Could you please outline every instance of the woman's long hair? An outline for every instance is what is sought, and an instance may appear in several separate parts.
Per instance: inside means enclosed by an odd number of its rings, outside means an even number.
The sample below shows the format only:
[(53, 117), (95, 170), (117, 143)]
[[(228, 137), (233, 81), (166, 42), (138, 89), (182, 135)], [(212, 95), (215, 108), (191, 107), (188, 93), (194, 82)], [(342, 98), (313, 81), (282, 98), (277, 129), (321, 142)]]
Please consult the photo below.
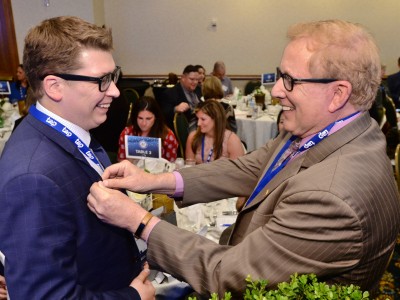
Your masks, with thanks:
[(160, 138), (163, 140), (165, 139), (168, 133), (168, 128), (165, 124), (163, 115), (159, 106), (155, 99), (151, 97), (147, 96), (141, 96), (138, 101), (133, 104), (131, 115), (130, 117), (133, 128), (134, 134), (140, 135), (142, 132), (137, 122), (138, 115), (142, 111), (148, 111), (154, 114), (155, 118), (155, 121), (149, 133), (149, 137), (155, 137)]
[[(214, 129), (214, 138), (213, 151), (215, 160), (221, 157), (223, 149), (223, 145), (224, 135), (226, 127), (226, 122), (225, 111), (222, 105), (218, 101), (214, 100), (209, 100), (202, 102), (196, 107), (195, 112), (201, 111), (209, 116), (215, 122)], [(201, 145), (204, 134), (201, 132), (200, 127), (198, 127), (194, 136), (192, 144), (192, 150), (195, 154), (197, 150)]]
[[(15, 81), (15, 85), (18, 90), (21, 87), (22, 83), (22, 81), (17, 79)], [(24, 69), (23, 64), (19, 64), (18, 67), (22, 69), (25, 72)], [(27, 82), (27, 89), (29, 86), (29, 81), (28, 83), (27, 78), (26, 80)], [(25, 79), (26, 77), (26, 75), (25, 73)]]

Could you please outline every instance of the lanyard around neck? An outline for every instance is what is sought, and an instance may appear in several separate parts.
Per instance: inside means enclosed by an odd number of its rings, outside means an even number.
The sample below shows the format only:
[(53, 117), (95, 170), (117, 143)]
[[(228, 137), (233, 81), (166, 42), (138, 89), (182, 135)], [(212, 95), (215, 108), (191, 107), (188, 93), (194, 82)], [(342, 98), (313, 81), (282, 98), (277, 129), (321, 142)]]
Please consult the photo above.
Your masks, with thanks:
[(201, 152), (202, 162), (205, 163), (205, 162), (208, 163), (211, 161), (211, 158), (213, 154), (213, 146), (210, 150), (206, 161), (204, 161), (204, 156), (205, 140), (205, 135), (203, 135), (202, 140), (202, 147)]
[[(293, 135), (285, 144), (276, 157), (256, 187), (246, 203), (246, 206), (250, 204), (253, 200), (268, 183), (274, 178), (277, 173), (284, 168), (284, 166), (291, 160), (285, 160), (282, 164), (275, 168), (275, 166), (279, 160), (286, 150), (290, 147), (291, 143), (299, 137)], [(354, 116), (360, 112), (356, 112), (346, 117), (336, 121), (330, 124), (312, 137), (311, 139), (297, 150), (297, 153), (300, 153), (313, 147), (327, 137), (329, 133), (333, 126), (346, 120)]]
[(80, 152), (86, 156), (89, 159), (103, 171), (104, 171), (104, 167), (102, 165), (98, 160), (91, 149), (81, 141), (81, 139), (77, 136), (69, 129), (60, 122), (55, 120), (51, 117), (44, 113), (38, 110), (35, 105), (31, 105), (30, 110), (29, 108), (29, 113), (38, 120), (59, 132), (73, 142)]

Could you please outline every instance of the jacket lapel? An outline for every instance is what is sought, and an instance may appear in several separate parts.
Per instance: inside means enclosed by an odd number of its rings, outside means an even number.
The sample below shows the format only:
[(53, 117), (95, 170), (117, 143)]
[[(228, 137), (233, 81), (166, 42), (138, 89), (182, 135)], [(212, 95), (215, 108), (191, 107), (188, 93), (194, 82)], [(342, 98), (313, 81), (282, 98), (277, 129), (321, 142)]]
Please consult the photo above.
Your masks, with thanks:
[(67, 153), (73, 157), (74, 159), (79, 161), (83, 171), (90, 177), (93, 182), (98, 181), (101, 179), (100, 175), (93, 169), (84, 157), (82, 153), (78, 149), (71, 141), (57, 131), (44, 124), (28, 114), (26, 117), (27, 121), (31, 124), (31, 126), (35, 128), (50, 140), (52, 141), (60, 147)]
[[(331, 135), (309, 150), (292, 161), (267, 184), (247, 207), (246, 205), (243, 210), (251, 209), (256, 206), (261, 202), (273, 191), (285, 181), (299, 173), (301, 169), (309, 168), (325, 159), (327, 157), (358, 136), (368, 128), (371, 124), (371, 119), (368, 113), (364, 112), (361, 116)], [(292, 135), (287, 134), (278, 145), (265, 168), (262, 176), (265, 174), (275, 157), (286, 142)]]

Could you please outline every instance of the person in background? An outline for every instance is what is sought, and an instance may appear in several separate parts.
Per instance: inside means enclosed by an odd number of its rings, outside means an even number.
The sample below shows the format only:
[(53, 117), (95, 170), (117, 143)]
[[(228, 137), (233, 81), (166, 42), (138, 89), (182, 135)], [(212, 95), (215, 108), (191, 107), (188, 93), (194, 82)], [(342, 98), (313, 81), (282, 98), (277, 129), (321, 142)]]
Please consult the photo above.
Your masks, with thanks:
[(34, 97), (33, 99), (32, 89), (29, 87), (27, 91), (27, 93), (24, 105), (20, 111), (21, 115), (21, 117), (15, 120), (14, 125), (12, 130), (14, 133), (14, 131), (24, 118), (25, 118), (29, 111), (30, 106), (35, 103)]
[(213, 70), (211, 74), (215, 76), (221, 80), (222, 86), (224, 93), (224, 97), (226, 97), (232, 95), (234, 91), (233, 90), (233, 86), (231, 80), (231, 79), (226, 76), (226, 70), (225, 63), (222, 61), (216, 61), (214, 65)]
[(163, 103), (161, 108), (164, 114), (165, 120), (168, 127), (172, 129), (173, 125), (174, 114), (177, 112), (184, 113), (189, 122), (195, 118), (194, 109), (200, 101), (201, 97), (201, 89), (198, 85), (198, 79), (199, 75), (198, 71), (196, 67), (192, 65), (187, 65), (184, 69), (179, 82), (173, 87), (166, 90), (162, 95), (162, 103)]
[[(386, 81), (388, 90), (389, 91), (389, 95), (392, 99), (396, 107), (396, 108), (400, 108), (400, 98), (399, 100), (400, 94), (400, 71), (395, 73), (388, 76)], [(399, 69), (400, 67), (400, 57), (399, 56), (397, 63)]]
[(380, 58), (377, 45), (370, 33), (361, 25), (339, 20), (328, 20), (295, 24), (288, 29), (289, 42), (284, 50), (278, 71), (280, 76), (272, 89), (272, 96), (278, 99), (284, 111), (284, 131), (264, 146), (235, 160), (223, 159), (164, 174), (149, 174), (126, 162), (119, 163), (106, 169), (100, 181), (92, 186), (88, 198), (88, 206), (103, 221), (134, 231), (143, 227), (143, 219), (147, 212), (117, 189), (124, 188), (141, 193), (160, 192), (172, 195), (180, 207), (200, 203), (206, 203), (238, 195), (250, 197), (238, 215), (227, 245), (218, 245), (200, 236), (175, 227), (153, 216), (146, 226), (140, 237), (148, 244), (147, 257), (150, 265), (188, 282), (199, 293), (206, 296), (215, 291), (221, 295), (230, 290), (233, 299), (240, 299), (246, 288), (246, 275), (269, 280), (268, 288), (274, 288), (279, 282), (288, 281), (292, 273), (305, 274), (313, 273), (327, 283), (353, 284), (369, 291), (372, 298), (393, 251), (400, 228), (400, 210), (399, 195), (390, 161), (386, 154), (386, 141), (377, 123), (371, 119), (368, 110), (375, 98), (380, 82)]
[(225, 115), (227, 120), (228, 129), (232, 130), (235, 134), (237, 131), (237, 125), (234, 110), (231, 104), (223, 100), (223, 91), (221, 81), (217, 77), (213, 76), (208, 76), (204, 81), (202, 87), (202, 91), (203, 97), (205, 101), (210, 100), (215, 100), (219, 102), (223, 107), (225, 111)]
[(58, 17), (45, 20), (30, 30), (25, 39), (23, 58), (26, 74), (29, 80), (35, 102), (29, 109), (29, 114), (24, 118), (8, 140), (0, 159), (2, 174), (0, 178), (0, 218), (5, 226), (0, 226), (0, 251), (5, 257), (4, 272), (10, 299), (154, 299), (155, 289), (147, 278), (149, 269), (137, 247), (134, 237), (130, 232), (101, 222), (89, 210), (85, 202), (90, 186), (101, 178), (104, 169), (111, 164), (103, 147), (89, 135), (89, 130), (106, 121), (109, 105), (120, 93), (116, 86), (120, 71), (114, 62), (111, 30), (94, 25), (76, 17)]
[(283, 110), (281, 110), (278, 115), (277, 118), (277, 127), (278, 131), (277, 135), (279, 135), (284, 129), (284, 121)]
[(201, 65), (195, 65), (195, 69), (196, 67), (199, 74), (198, 81), (198, 85), (201, 86), (202, 86), (203, 83), (206, 77), (206, 75), (205, 77), (206, 72), (205, 68)]
[(198, 105), (195, 111), (198, 120), (197, 125), (197, 130), (190, 132), (187, 140), (185, 158), (188, 159), (194, 159), (196, 164), (207, 163), (223, 157), (235, 159), (240, 156), (244, 155), (244, 148), (239, 138), (235, 133), (228, 129), (226, 129), (227, 123), (225, 116), (225, 110), (219, 102), (215, 100), (208, 100)]
[(174, 162), (177, 156), (178, 142), (172, 130), (165, 125), (162, 113), (157, 102), (152, 97), (142, 96), (133, 107), (130, 118), (131, 125), (128, 126), (121, 132), (119, 140), (118, 161), (126, 160), (125, 147), (125, 136), (129, 135), (161, 138), (162, 142), (162, 157), (170, 162)]
[(10, 85), (11, 93), (9, 97), (10, 99), (10, 103), (16, 103), (20, 101), (25, 101), (27, 95), (27, 91), (29, 86), (28, 80), (25, 73), (23, 64), (20, 64), (17, 68), (16, 77), (16, 81), (13, 82), (12, 81)]

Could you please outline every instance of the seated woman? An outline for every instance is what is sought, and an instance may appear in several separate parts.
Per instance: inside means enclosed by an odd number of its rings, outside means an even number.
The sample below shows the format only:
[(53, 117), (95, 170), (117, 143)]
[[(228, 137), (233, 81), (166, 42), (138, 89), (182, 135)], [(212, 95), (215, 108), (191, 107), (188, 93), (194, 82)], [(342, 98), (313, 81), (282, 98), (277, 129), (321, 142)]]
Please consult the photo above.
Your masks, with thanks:
[(195, 111), (198, 120), (197, 124), (198, 126), (196, 131), (193, 131), (189, 134), (186, 146), (186, 151), (185, 155), (186, 159), (195, 159), (196, 164), (207, 163), (222, 157), (233, 159), (235, 159), (240, 156), (244, 155), (244, 148), (238, 136), (230, 130), (226, 128), (226, 121), (224, 108), (222, 106), (217, 100), (208, 100), (203, 102), (199, 103)]
[(227, 119), (228, 129), (229, 129), (236, 133), (237, 131), (237, 126), (233, 107), (228, 103), (224, 102), (223, 99), (224, 94), (221, 82), (217, 77), (213, 76), (208, 76), (204, 81), (202, 85), (202, 94), (205, 101), (212, 99), (217, 101), (221, 103), (225, 111), (225, 115)]
[(278, 131), (276, 136), (277, 136), (283, 131), (284, 127), (283, 128), (284, 120), (285, 118), (283, 114), (283, 110), (281, 110), (278, 115), (277, 118), (277, 127)]
[(10, 86), (11, 92), (10, 99), (10, 103), (16, 103), (20, 101), (25, 101), (27, 95), (27, 91), (29, 86), (28, 80), (25, 74), (25, 72), (21, 63), (17, 68), (16, 77), (16, 81), (12, 82), (11, 82)]
[(130, 121), (131, 125), (128, 126), (121, 132), (119, 140), (118, 161), (126, 159), (125, 150), (125, 135), (129, 135), (149, 137), (156, 137), (162, 139), (162, 157), (170, 162), (174, 162), (177, 156), (178, 142), (172, 130), (165, 125), (162, 112), (158, 104), (153, 97), (143, 96), (138, 101), (133, 107), (130, 117)]

